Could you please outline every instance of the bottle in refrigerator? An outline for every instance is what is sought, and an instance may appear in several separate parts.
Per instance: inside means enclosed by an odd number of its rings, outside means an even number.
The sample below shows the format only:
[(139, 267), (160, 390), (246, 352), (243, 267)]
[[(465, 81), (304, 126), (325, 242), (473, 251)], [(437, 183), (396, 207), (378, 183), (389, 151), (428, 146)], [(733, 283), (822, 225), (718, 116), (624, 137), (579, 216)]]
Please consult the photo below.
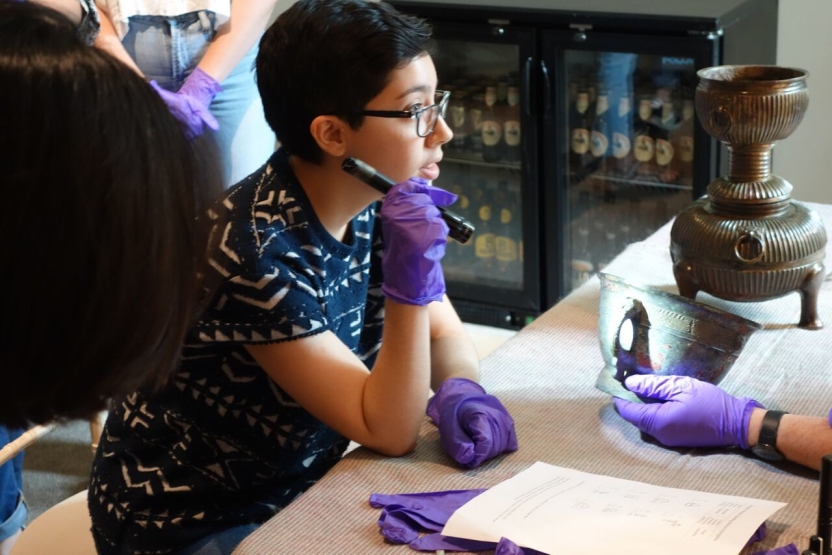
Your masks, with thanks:
[(505, 159), (509, 162), (515, 163), (521, 161), (521, 151), (520, 147), (521, 139), (521, 121), (520, 123), (519, 88), (516, 86), (508, 86), (507, 106), (505, 112), (504, 134), (505, 150), (504, 148)]
[(637, 174), (639, 179), (646, 180), (654, 179), (656, 175), (655, 154), (655, 127), (651, 121), (653, 110), (652, 100), (646, 96), (642, 96), (639, 103), (638, 117), (634, 126), (633, 153), (637, 163)]
[[(464, 274), (469, 273), (476, 258), (475, 253), (474, 241), (469, 241), (462, 243), (453, 240), (449, 238), (446, 248), (448, 253), (453, 255), (447, 259), (453, 265), (456, 272)], [(472, 207), (465, 175), (461, 173), (456, 176), (449, 190), (457, 195), (457, 200), (454, 204), (452, 210), (464, 218), (470, 221), (475, 221), (471, 216)], [(443, 266), (446, 262), (443, 259)]]
[(496, 268), (499, 276), (506, 281), (513, 282), (517, 281), (518, 259), (517, 241), (519, 237), (514, 223), (515, 213), (515, 208), (509, 196), (508, 183), (502, 179), (498, 184), (494, 209), (498, 211), (498, 220), (495, 227), (495, 250)]
[(633, 124), (632, 104), (629, 96), (622, 96), (619, 101), (612, 137), (612, 144), (611, 148), (614, 161), (614, 165), (613, 174), (621, 177), (628, 178), (632, 176), (636, 163), (632, 148)]
[(488, 85), (484, 97), (484, 106), (482, 116), (481, 132), (483, 147), (483, 159), (488, 162), (495, 162), (500, 161), (502, 157), (501, 148), (502, 145), (503, 125), (502, 115), (497, 102), (496, 86)]
[(592, 259), (589, 217), (589, 208), (590, 200), (588, 191), (580, 191), (576, 212), (573, 216), (575, 224), (572, 246), (571, 273), (571, 284), (573, 290), (578, 288), (586, 282), (592, 276), (594, 269)]
[(692, 99), (686, 98), (683, 102), (681, 119), (680, 123), (671, 138), (672, 142), (675, 146), (678, 172), (678, 182), (682, 185), (691, 187), (693, 183), (694, 138), (694, 103)]
[(469, 93), (469, 97), (471, 101), (467, 114), (469, 122), (468, 145), (468, 150), (476, 156), (482, 157), (483, 153), (482, 126), (482, 117), (485, 104), (484, 100), (485, 96), (478, 86), (474, 86), (473, 90), (478, 92)]
[(591, 118), (589, 112), (589, 96), (587, 90), (578, 90), (575, 103), (571, 111), (570, 122), (570, 171), (577, 174), (582, 174), (590, 169), (593, 159), (590, 149)]
[(611, 123), (611, 112), (609, 109), (609, 99), (606, 91), (601, 91), (597, 98), (596, 105), (595, 115), (590, 138), (590, 150), (592, 155), (598, 162), (598, 169), (610, 173), (609, 160), (612, 124)]
[(612, 260), (617, 255), (619, 251), (617, 220), (616, 192), (609, 187), (605, 194), (604, 202), (601, 208), (602, 217), (600, 219), (604, 222), (602, 234), (602, 239), (597, 247), (597, 256), (595, 265), (598, 271), (602, 271)]
[(673, 103), (669, 99), (663, 102), (662, 107), (660, 124), (656, 128), (655, 151), (656, 171), (659, 181), (666, 183), (675, 183), (677, 176), (675, 154), (675, 149), (671, 139), (671, 134), (678, 124)]
[(487, 276), (493, 271), (496, 249), (494, 232), (492, 228), (492, 197), (488, 181), (484, 178), (479, 178), (476, 185), (474, 209), (477, 213), (477, 223), (474, 243), (475, 251), (475, 267), (482, 275)]
[(467, 118), (468, 100), (468, 95), (467, 91), (461, 90), (457, 90), (453, 95), (448, 106), (450, 127), (454, 135), (449, 146), (453, 149), (459, 151), (465, 150), (468, 141), (467, 139), (469, 123)]

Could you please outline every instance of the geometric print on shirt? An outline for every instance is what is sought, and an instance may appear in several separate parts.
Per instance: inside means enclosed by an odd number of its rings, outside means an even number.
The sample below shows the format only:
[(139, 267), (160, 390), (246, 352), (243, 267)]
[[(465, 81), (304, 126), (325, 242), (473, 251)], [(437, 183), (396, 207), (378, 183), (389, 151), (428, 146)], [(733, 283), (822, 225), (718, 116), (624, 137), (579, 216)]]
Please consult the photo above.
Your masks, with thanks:
[(284, 150), (278, 150), (264, 167), (226, 193), (216, 231), (222, 234), (219, 249), (211, 256), (211, 268), (222, 280), (214, 299), (189, 334), (179, 369), (168, 386), (158, 392), (139, 391), (118, 401), (111, 412), (94, 462), (89, 498), (95, 540), (100, 553), (172, 554), (212, 532), (246, 523), (265, 521), (313, 484), (338, 461), (349, 442), (303, 409), (265, 373), (244, 348), (245, 343), (287, 341), (330, 330), (371, 369), (380, 345), (383, 322), (380, 257), (382, 246), (374, 204), (352, 220), (345, 242), (336, 241), (320, 223), (290, 167)]

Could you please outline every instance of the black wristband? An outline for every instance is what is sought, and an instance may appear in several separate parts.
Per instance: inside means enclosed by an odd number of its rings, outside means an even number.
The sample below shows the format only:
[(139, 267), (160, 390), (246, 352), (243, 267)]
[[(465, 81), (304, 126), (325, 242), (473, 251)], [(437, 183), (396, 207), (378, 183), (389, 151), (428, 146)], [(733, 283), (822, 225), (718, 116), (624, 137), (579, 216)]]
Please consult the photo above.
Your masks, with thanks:
[(765, 460), (778, 461), (783, 459), (783, 455), (776, 449), (776, 445), (778, 430), (781, 418), (788, 413), (784, 411), (770, 410), (765, 413), (763, 418), (757, 443), (751, 450), (757, 456)]

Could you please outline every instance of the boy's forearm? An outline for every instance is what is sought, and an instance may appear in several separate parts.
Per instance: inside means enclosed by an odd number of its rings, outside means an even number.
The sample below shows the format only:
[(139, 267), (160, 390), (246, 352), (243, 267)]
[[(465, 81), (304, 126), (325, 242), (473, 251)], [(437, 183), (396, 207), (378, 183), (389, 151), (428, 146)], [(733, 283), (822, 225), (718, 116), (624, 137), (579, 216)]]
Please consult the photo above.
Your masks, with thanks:
[[(826, 454), (832, 453), (832, 430), (827, 419), (822, 417), (815, 417), (793, 414), (787, 414), (782, 417), (778, 430), (776, 448), (786, 459), (819, 471), (821, 458)], [(748, 436), (749, 446), (755, 446), (758, 439), (760, 427), (759, 422), (766, 411), (761, 409), (756, 409), (749, 426)]]
[(378, 444), (365, 446), (389, 455), (403, 455), (415, 447), (419, 429), (423, 420), (429, 392), (431, 365), (429, 338), (429, 314), (427, 308), (400, 304), (387, 299), (385, 307), (385, 323), (381, 348), (365, 387), (363, 409), (366, 427)]

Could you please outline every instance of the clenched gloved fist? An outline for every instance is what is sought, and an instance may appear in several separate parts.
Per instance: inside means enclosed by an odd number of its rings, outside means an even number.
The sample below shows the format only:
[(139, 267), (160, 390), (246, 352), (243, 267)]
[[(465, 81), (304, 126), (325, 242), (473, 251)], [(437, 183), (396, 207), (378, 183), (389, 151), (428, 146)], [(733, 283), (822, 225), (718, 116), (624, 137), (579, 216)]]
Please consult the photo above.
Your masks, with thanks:
[(745, 449), (749, 448), (747, 439), (748, 425), (753, 409), (763, 406), (748, 397), (738, 398), (730, 395), (714, 385), (691, 378), (679, 376), (633, 375), (625, 379), (624, 385), (631, 391), (642, 397), (663, 401), (659, 403), (640, 404), (616, 398), (614, 402), (619, 413), (623, 418), (667, 446), (706, 447), (721, 447), (737, 445)]
[(440, 188), (429, 186), (426, 180), (419, 178), (412, 178), (394, 186), (386, 195), (381, 208), (381, 223), (385, 248), (382, 260), (384, 279), (382, 291), (385, 296), (399, 303), (422, 306), (442, 298), (445, 292), (445, 281), (440, 261), (444, 254), (449, 229), (436, 206), (452, 205), (457, 196)]
[(464, 467), (473, 468), (502, 453), (516, 451), (518, 446), (513, 419), (497, 398), (486, 393), (480, 385), (470, 380), (462, 378), (450, 378), (444, 382), (428, 403), (427, 414), (439, 428), (441, 443), (446, 453)]
[(192, 140), (201, 135), (206, 127), (215, 131), (219, 129), (219, 124), (214, 116), (210, 113), (209, 108), (212, 100), (222, 89), (220, 84), (197, 66), (187, 78), (179, 90), (175, 93), (163, 89), (155, 80), (148, 82), (157, 92), (168, 107), (172, 115), (180, 122), (188, 139)]

